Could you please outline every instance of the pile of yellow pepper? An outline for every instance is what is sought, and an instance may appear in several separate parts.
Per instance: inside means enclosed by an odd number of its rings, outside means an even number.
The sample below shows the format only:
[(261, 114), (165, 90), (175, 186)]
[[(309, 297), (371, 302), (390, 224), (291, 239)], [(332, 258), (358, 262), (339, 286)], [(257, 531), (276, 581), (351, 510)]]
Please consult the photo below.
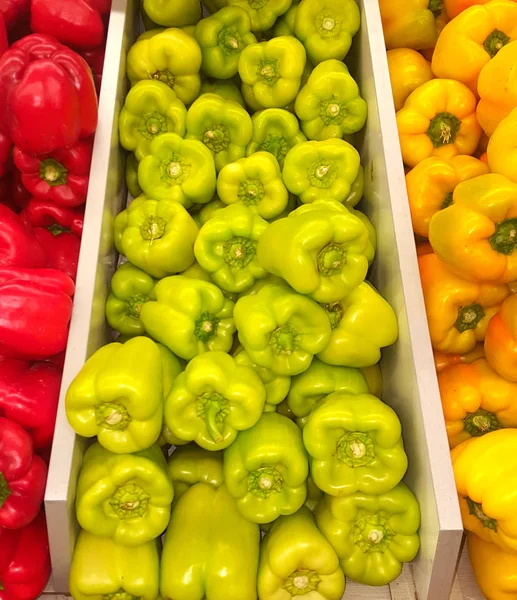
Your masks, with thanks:
[(379, 0), (402, 155), (406, 170), (407, 191), (419, 258), (420, 274), (459, 500), (472, 564), (480, 588), (488, 600), (517, 599), (517, 201), (517, 1), (506, 0)]

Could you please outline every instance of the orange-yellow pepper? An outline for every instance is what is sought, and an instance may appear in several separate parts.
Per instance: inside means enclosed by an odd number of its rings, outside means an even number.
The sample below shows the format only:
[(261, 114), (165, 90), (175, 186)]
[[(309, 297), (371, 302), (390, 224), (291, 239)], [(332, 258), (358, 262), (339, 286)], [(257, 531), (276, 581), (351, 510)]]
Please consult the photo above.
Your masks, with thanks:
[(433, 250), (431, 246), (428, 241), (419, 241), (416, 246), (417, 256), (421, 256), (427, 254), (432, 254)]
[(515, 67), (517, 63), (517, 41), (508, 44), (501, 49), (494, 58), (485, 65), (481, 71), (478, 80), (478, 94), (480, 98), (476, 112), (479, 123), (487, 135), (491, 136), (500, 122), (517, 106), (517, 80), (515, 72)]
[(517, 4), (510, 0), (494, 0), (486, 4), (472, 6), (462, 12), (445, 26), (436, 44), (432, 60), (432, 67), (435, 77), (453, 79), (466, 84), (475, 94), (477, 91), (477, 81), (482, 68), (494, 57), (501, 48), (509, 42), (517, 39)]
[(476, 5), (482, 5), (486, 4), (492, 0), (444, 0), (444, 9), (449, 18), (452, 19), (465, 10), (470, 7)]
[(517, 454), (517, 429), (500, 429), (479, 437), (470, 439), (455, 447), (451, 452), (454, 473), (464, 528), (476, 534), (486, 541), (494, 543), (507, 552), (517, 553), (517, 512), (516, 508), (517, 472), (514, 459)]
[(437, 34), (435, 19), (442, 13), (443, 0), (379, 0), (383, 28), (386, 46), (389, 50), (396, 48), (408, 48), (419, 50), (432, 47), (436, 44)]
[(486, 358), (481, 358), (470, 364), (458, 364), (445, 369), (438, 374), (438, 380), (442, 405), (450, 447), (453, 448), (471, 437), (479, 437), (504, 427), (517, 427), (517, 384), (508, 381), (497, 374), (490, 366)]
[(429, 225), (432, 216), (439, 211), (449, 206), (452, 202), (453, 191), (460, 182), (488, 173), (489, 169), (487, 165), (474, 157), (461, 155), (448, 159), (433, 157), (423, 160), (405, 176), (414, 232), (423, 237), (428, 237)]
[(504, 552), (495, 544), (489, 543), (473, 533), (467, 533), (467, 544), (469, 557), (478, 585), (487, 600), (515, 600), (517, 596), (517, 555)]
[(483, 282), (508, 283), (517, 279), (517, 185), (503, 176), (491, 173), (464, 182), (458, 185), (453, 194), (453, 205), (438, 212), (432, 217), (429, 228), (429, 240), (436, 254), (455, 272), (467, 279)]
[(451, 272), (434, 254), (427, 254), (419, 257), (420, 274), (431, 341), (434, 349), (445, 353), (458, 354), (465, 354), (473, 350), (477, 343), (484, 340), (488, 322), (498, 309), (510, 292), (507, 285), (479, 284), (465, 280)]
[(462, 364), (469, 364), (480, 358), (485, 358), (484, 346), (483, 343), (478, 343), (473, 350), (464, 354), (448, 354), (438, 351), (433, 351), (435, 367), (437, 372), (438, 373), (452, 366)]
[(426, 158), (433, 156), (448, 158), (461, 154), (472, 155), (477, 148), (481, 133), (481, 129), (476, 119), (476, 97), (467, 87), (456, 81), (444, 79), (434, 79), (422, 85), (409, 95), (402, 110), (397, 112), (397, 123), (403, 159), (406, 165), (413, 167)]
[(511, 111), (509, 115), (500, 122), (490, 139), (487, 151), (488, 161), (491, 171), (505, 176), (512, 181), (517, 183), (517, 137), (515, 133), (517, 130), (517, 107)]
[(513, 382), (517, 382), (517, 294), (513, 294), (504, 301), (496, 315), (491, 320), (486, 334), (484, 347), (486, 356), (493, 369), (503, 377)]
[(387, 57), (393, 97), (396, 111), (400, 110), (404, 105), (407, 98), (414, 90), (434, 77), (432, 72), (430, 63), (417, 51), (407, 48), (398, 48), (387, 51)]

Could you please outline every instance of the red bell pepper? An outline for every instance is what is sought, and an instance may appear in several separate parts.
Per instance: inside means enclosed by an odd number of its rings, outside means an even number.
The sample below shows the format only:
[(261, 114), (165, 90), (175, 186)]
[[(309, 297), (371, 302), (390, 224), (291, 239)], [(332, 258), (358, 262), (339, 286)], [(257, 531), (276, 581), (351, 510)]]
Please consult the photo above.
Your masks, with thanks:
[(91, 68), (95, 83), (98, 95), (100, 95), (105, 55), (105, 44), (96, 48), (90, 50), (82, 51), (81, 54)]
[(30, 524), (22, 529), (14, 530), (0, 530), (0, 600), (33, 600), (39, 597), (45, 588), (50, 576), (51, 566), (45, 513), (41, 511), (37, 518)]
[(15, 212), (21, 211), (28, 203), (32, 197), (31, 195), (22, 183), (21, 174), (16, 168), (12, 168), (10, 172), (11, 197), (11, 201), (15, 208)]
[(50, 200), (61, 206), (70, 207), (80, 206), (86, 202), (89, 176), (93, 146), (93, 140), (82, 141), (72, 148), (62, 148), (43, 156), (36, 157), (26, 153), (19, 148), (15, 147), (13, 153), (14, 162), (22, 175), (22, 181), (27, 190), (37, 198)]
[(7, 30), (4, 17), (0, 11), (0, 58), (7, 50), (9, 45), (8, 43)]
[(74, 291), (74, 284), (71, 278), (61, 271), (50, 269), (24, 269), (6, 268), (0, 270), (0, 355), (9, 358), (17, 358), (31, 360), (44, 359), (65, 350), (68, 336), (68, 327), (72, 312), (72, 298)]
[(40, 511), (44, 496), (47, 474), (47, 468), (42, 458), (34, 454), (34, 449), (31, 436), (19, 425), (13, 421), (0, 417), (0, 526), (9, 529), (16, 529), (26, 526), (36, 518)]
[(52, 442), (59, 397), (62, 373), (60, 368), (49, 362), (32, 362), (10, 359), (4, 359), (0, 364), (0, 416), (15, 422), (24, 428), (31, 436), (36, 450), (40, 451), (50, 448)]
[(39, 268), (47, 266), (47, 258), (39, 242), (36, 238), (31, 228), (16, 214), (11, 209), (0, 203), (0, 267), (20, 267)]
[(10, 30), (16, 23), (24, 18), (29, 14), (30, 0), (1, 0), (0, 5), (0, 13), (4, 18), (7, 29)]
[(57, 149), (76, 145), (80, 139), (92, 136), (97, 126), (98, 110), (96, 90), (90, 68), (82, 57), (50, 36), (39, 34), (28, 36), (13, 44), (0, 60), (0, 129), (8, 132), (14, 144), (24, 151), (36, 155), (47, 154)]
[(9, 163), (9, 159), (11, 152), (12, 147), (12, 143), (9, 135), (0, 129), (0, 178), (4, 176), (8, 170)]
[(60, 270), (66, 273), (75, 280), (77, 272), (84, 216), (84, 212), (77, 208), (73, 209), (59, 206), (48, 200), (32, 199), (20, 215), (23, 221), (33, 228), (34, 234), (40, 243), (47, 257), (47, 267)]

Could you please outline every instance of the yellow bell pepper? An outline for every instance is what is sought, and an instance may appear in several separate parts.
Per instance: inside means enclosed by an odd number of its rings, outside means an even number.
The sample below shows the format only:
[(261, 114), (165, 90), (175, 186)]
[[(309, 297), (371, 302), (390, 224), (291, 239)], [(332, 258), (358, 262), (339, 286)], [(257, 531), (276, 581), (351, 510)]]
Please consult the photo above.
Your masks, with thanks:
[(379, 0), (383, 29), (387, 49), (402, 48), (411, 48), (417, 50), (434, 47), (437, 36), (435, 18), (440, 15), (443, 4), (442, 0)]
[(429, 224), (433, 215), (451, 204), (454, 190), (459, 183), (490, 172), (486, 164), (471, 156), (459, 155), (449, 159), (430, 157), (420, 163), (405, 176), (414, 232), (423, 237), (428, 238)]
[(473, 350), (478, 342), (484, 340), (489, 320), (498, 310), (501, 304), (510, 293), (507, 285), (479, 284), (465, 280), (451, 272), (434, 254), (427, 254), (419, 257), (420, 274), (431, 340), (434, 349), (445, 353), (458, 354), (465, 354)]
[(517, 384), (509, 382), (498, 375), (490, 366), (485, 358), (481, 358), (470, 364), (458, 364), (445, 369), (438, 374), (438, 379), (442, 405), (450, 447), (453, 448), (471, 437), (479, 437), (488, 433), (504, 427), (517, 427), (517, 404), (515, 400), (517, 393)]
[(438, 351), (433, 351), (435, 367), (438, 374), (445, 369), (452, 366), (462, 364), (470, 364), (476, 360), (485, 357), (484, 344), (479, 342), (474, 348), (474, 349), (464, 354), (449, 354)]
[(478, 94), (480, 98), (476, 112), (479, 123), (487, 135), (491, 136), (500, 122), (517, 106), (517, 79), (515, 73), (515, 66), (517, 62), (517, 41), (510, 43), (502, 48), (493, 59), (486, 64), (481, 71), (478, 80)]
[(393, 97), (396, 111), (400, 110), (403, 106), (408, 96), (416, 89), (434, 77), (432, 72), (430, 63), (417, 51), (407, 48), (398, 48), (387, 51), (387, 57)]
[(482, 5), (486, 4), (492, 0), (444, 0), (444, 12), (448, 15), (449, 19), (452, 19), (468, 8), (474, 5)]
[(490, 600), (515, 600), (517, 596), (517, 555), (504, 552), (496, 545), (485, 541), (473, 533), (467, 533), (467, 544), (470, 561), (479, 587), (486, 598)]
[(512, 41), (517, 39), (517, 4), (509, 0), (494, 0), (486, 4), (469, 7), (446, 25), (437, 41), (432, 60), (432, 68), (436, 77), (453, 79), (466, 84), (475, 94), (477, 91), (477, 81), (482, 68), (494, 57), (503, 46)]
[(397, 122), (403, 159), (406, 165), (413, 167), (426, 158), (433, 156), (448, 158), (461, 154), (472, 155), (476, 149), (481, 135), (481, 130), (476, 117), (476, 97), (467, 87), (457, 81), (436, 79), (426, 82), (409, 95), (402, 110), (397, 112)]
[(492, 172), (500, 174), (505, 176), (512, 181), (517, 183), (517, 136), (514, 134), (517, 129), (517, 107), (511, 111), (509, 115), (500, 122), (490, 139), (487, 151), (488, 164)]
[(517, 293), (512, 293), (503, 303), (498, 312), (491, 320), (487, 329), (484, 345), (484, 350), (488, 361), (494, 370), (502, 377), (513, 382), (517, 382)]
[(451, 455), (454, 473), (464, 528), (488, 542), (494, 543), (506, 552), (517, 553), (517, 501), (515, 492), (517, 488), (517, 471), (513, 458), (517, 453), (517, 429), (500, 429), (483, 436), (469, 439), (452, 450)]
[(453, 194), (453, 204), (432, 217), (429, 228), (429, 240), (436, 254), (455, 272), (469, 280), (483, 282), (506, 283), (517, 280), (517, 199), (517, 185), (503, 176), (491, 173), (464, 182), (458, 185)]

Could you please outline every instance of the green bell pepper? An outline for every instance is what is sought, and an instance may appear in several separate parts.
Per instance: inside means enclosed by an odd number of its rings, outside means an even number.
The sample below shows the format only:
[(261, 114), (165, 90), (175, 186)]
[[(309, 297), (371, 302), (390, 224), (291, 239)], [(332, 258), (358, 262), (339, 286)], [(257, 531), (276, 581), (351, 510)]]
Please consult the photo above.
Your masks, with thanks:
[(143, 80), (153, 79), (166, 84), (174, 91), (178, 99), (186, 105), (190, 104), (198, 96), (201, 83), (199, 72), (202, 58), (201, 51), (195, 39), (179, 28), (170, 28), (153, 34), (149, 37), (141, 36), (130, 49), (127, 58), (127, 74), (132, 86)]
[(278, 162), (281, 170), (283, 169), (285, 156), (294, 145), (307, 141), (300, 129), (298, 119), (288, 111), (284, 109), (274, 108), (270, 108), (255, 113), (252, 118), (253, 132), (251, 141), (247, 148), (246, 152), (247, 156), (263, 151), (271, 153)]
[(268, 152), (256, 152), (250, 156), (231, 163), (223, 167), (219, 174), (217, 182), (217, 192), (220, 199), (226, 204), (241, 203), (264, 219), (271, 219), (278, 215), (286, 208), (288, 201), (288, 193), (283, 181), (278, 163), (273, 155)]
[(154, 288), (156, 281), (149, 275), (130, 263), (121, 264), (111, 279), (111, 290), (106, 303), (106, 318), (109, 325), (115, 330), (125, 335), (132, 336), (145, 335), (145, 330), (140, 318), (140, 311), (143, 304), (149, 300), (149, 295)]
[(233, 499), (223, 485), (216, 488), (203, 483), (198, 483), (189, 489), (180, 499), (174, 510), (167, 532), (161, 563), (160, 590), (162, 597), (177, 600), (201, 600), (208, 598), (215, 600), (257, 600), (256, 584), (259, 556), (260, 530), (258, 525), (249, 522), (238, 512)]
[(381, 494), (390, 490), (399, 483), (407, 470), (408, 460), (403, 445), (400, 422), (394, 410), (374, 396), (367, 394), (350, 394), (342, 392), (334, 392), (317, 408), (312, 411), (303, 430), (304, 444), (311, 458), (311, 473), (316, 485), (327, 494), (336, 496), (353, 494), (357, 492), (368, 494)]
[(248, 353), (252, 361), (262, 367), (270, 368), (276, 375), (296, 375), (304, 371), (310, 366), (313, 356), (327, 346), (330, 336), (330, 325), (324, 310), (309, 298), (293, 291), (285, 284), (269, 284), (260, 289), (256, 294), (241, 297), (235, 305), (234, 316), (240, 342)]
[(262, 541), (258, 577), (258, 595), (261, 600), (287, 600), (304, 596), (313, 600), (341, 600), (345, 589), (345, 578), (335, 551), (316, 526), (313, 515), (306, 508), (302, 508), (295, 514), (278, 518)]
[(295, 102), (295, 111), (301, 122), (302, 129), (309, 140), (325, 140), (331, 138), (341, 138), (345, 135), (356, 133), (363, 128), (367, 117), (367, 104), (360, 95), (357, 84), (350, 74), (345, 64), (337, 60), (328, 60), (315, 67), (310, 75), (306, 84), (300, 91)]
[(186, 360), (190, 360), (197, 355), (211, 350), (216, 351), (229, 352), (232, 346), (235, 329), (233, 314), (234, 303), (225, 297), (217, 286), (208, 282), (179, 275), (165, 278), (158, 282), (150, 296), (150, 301), (142, 306), (140, 317), (146, 331), (155, 339), (161, 342), (177, 355)]
[(120, 453), (133, 452), (150, 447), (158, 440), (163, 420), (163, 400), (161, 355), (157, 345), (147, 337), (140, 336), (131, 339), (124, 344), (116, 342), (102, 347), (91, 356), (73, 380), (66, 393), (65, 406), (68, 420), (73, 429), (81, 436), (89, 438), (97, 436), (100, 444), (113, 452)]
[(175, 495), (173, 503), (173, 508), (188, 489), (198, 483), (204, 483), (216, 488), (222, 484), (224, 479), (223, 474), (223, 451), (209, 451), (199, 447), (195, 444), (191, 443), (176, 449), (168, 459), (168, 472), (174, 488)]
[(307, 497), (304, 505), (308, 509), (314, 514), (324, 494), (316, 485), (311, 475), (308, 476), (307, 483)]
[(219, 172), (223, 166), (245, 156), (245, 149), (251, 138), (252, 132), (251, 118), (243, 107), (239, 104), (225, 99), (215, 94), (203, 94), (192, 104), (187, 113), (187, 138), (201, 140), (212, 153), (214, 157), (216, 169)]
[(158, 544), (156, 539), (135, 547), (122, 546), (107, 538), (100, 538), (81, 530), (75, 545), (69, 578), (70, 593), (74, 600), (101, 600), (114, 599), (123, 600), (133, 598), (144, 600), (157, 600), (159, 593), (159, 560)]
[(221, 450), (233, 443), (238, 432), (252, 427), (259, 419), (263, 411), (266, 397), (265, 388), (258, 374), (250, 367), (240, 365), (228, 354), (221, 352), (207, 352), (192, 359), (184, 372), (177, 377), (165, 404), (165, 422), (174, 435), (186, 441), (194, 441), (200, 446), (208, 450)]
[(236, 83), (232, 80), (216, 80), (212, 82), (208, 81), (202, 81), (200, 94), (215, 94), (222, 97), (225, 100), (236, 102), (245, 108), (244, 100), (241, 92)]
[(355, 0), (303, 0), (300, 5), (295, 17), (295, 35), (304, 45), (311, 61), (316, 64), (329, 59), (344, 59), (350, 48), (353, 37), (360, 28), (360, 12)]
[(362, 199), (364, 192), (365, 179), (364, 168), (360, 165), (357, 176), (352, 184), (350, 192), (346, 199), (342, 203), (348, 208), (354, 208), (359, 202)]
[[(200, 210), (193, 215), (195, 221), (200, 229), (217, 211), (222, 209), (228, 206), (215, 195), (213, 200), (206, 204), (202, 206), (201, 210)], [(210, 275), (207, 280), (211, 281)]]
[(302, 44), (293, 36), (282, 36), (268, 41), (248, 45), (242, 52), (239, 60), (238, 69), (242, 82), (242, 89), (251, 91), (256, 102), (264, 108), (283, 107), (290, 103), (298, 93), (306, 60), (305, 50)]
[(143, 9), (150, 19), (159, 25), (167, 27), (180, 27), (195, 24), (201, 19), (202, 13), (201, 5), (199, 0), (176, 0), (173, 2), (164, 2), (164, 0), (143, 0)]
[(420, 509), (418, 502), (413, 494), (405, 484), (400, 483), (392, 490), (380, 495), (355, 494), (345, 497), (335, 497), (327, 496), (321, 501), (316, 513), (316, 520), (318, 527), (335, 549), (346, 577), (363, 584), (375, 586), (387, 585), (398, 577), (402, 570), (402, 563), (412, 561), (417, 555), (419, 548)]
[(129, 91), (119, 117), (119, 136), (121, 145), (127, 150), (134, 152), (138, 162), (150, 153), (151, 142), (158, 136), (167, 132), (173, 133), (183, 137), (186, 131), (186, 119), (187, 111), (184, 105), (176, 96), (173, 90), (159, 81), (150, 80), (146, 81), (140, 81)]
[(257, 42), (256, 38), (251, 32), (251, 21), (248, 13), (237, 6), (228, 6), (220, 10), (211, 16), (203, 19), (196, 26), (196, 39), (200, 46), (202, 54), (201, 70), (208, 76), (218, 79), (229, 79), (238, 73), (238, 64), (241, 53), (246, 46)]
[(114, 241), (117, 251), (127, 257), (130, 262), (156, 278), (160, 278), (183, 271), (194, 262), (193, 246), (199, 230), (192, 218), (183, 206), (177, 202), (170, 200), (157, 201), (142, 194), (116, 217), (114, 223)]
[(210, 13), (212, 14), (216, 12), (222, 8), (228, 5), (228, 0), (203, 0), (203, 4)]
[(229, 0), (228, 3), (231, 6), (237, 6), (242, 8), (247, 11), (251, 19), (251, 27), (252, 31), (265, 31), (270, 29), (274, 24), (277, 18), (288, 10), (291, 4), (292, 0), (275, 0), (272, 2), (261, 0)]
[(131, 196), (135, 198), (142, 194), (142, 190), (138, 182), (138, 166), (139, 162), (134, 154), (135, 153), (129, 153), (126, 159), (125, 174), (126, 185)]
[(332, 329), (330, 341), (324, 350), (318, 354), (318, 358), (328, 364), (352, 367), (366, 367), (376, 364), (381, 359), (381, 348), (391, 345), (398, 339), (398, 326), (397, 317), (392, 307), (375, 289), (369, 282), (365, 281), (340, 301), (322, 305), (328, 315)]
[(170, 517), (171, 505), (174, 494), (173, 486), (168, 476), (166, 462), (162, 452), (157, 445), (133, 454), (113, 454), (95, 442), (85, 453), (77, 485), (76, 504), (77, 518), (80, 526), (87, 531), (99, 537), (112, 538), (115, 543), (127, 546), (138, 546), (159, 537), (167, 526)]
[(320, 204), (316, 203), (308, 210), (303, 206), (295, 210), (286, 218), (271, 223), (261, 237), (257, 247), (258, 262), (268, 271), (285, 279), (297, 292), (308, 295), (316, 301), (326, 303), (336, 302), (351, 292), (365, 279), (373, 252), (368, 229), (362, 220), (337, 203), (338, 209), (329, 208), (327, 203)]
[(239, 293), (251, 288), (256, 280), (264, 277), (268, 274), (258, 263), (256, 257), (256, 248), (258, 240), (268, 226), (267, 222), (243, 204), (234, 204), (216, 212), (201, 228), (195, 243), (194, 250), (196, 258), (201, 267), (209, 273), (214, 281), (222, 290)]
[(148, 154), (141, 161), (138, 168), (138, 180), (145, 194), (158, 200), (168, 199), (176, 201), (188, 208), (196, 204), (206, 204), (213, 198), (216, 187), (216, 174), (213, 157), (204, 144), (197, 140), (186, 140), (174, 133), (167, 133), (159, 136), (151, 143)]
[(274, 374), (270, 369), (254, 364), (249, 355), (242, 346), (239, 346), (232, 356), (238, 364), (252, 367), (259, 375), (266, 389), (266, 404), (270, 407), (278, 405), (286, 398), (290, 388), (291, 380), (290, 376), (283, 376)]
[(295, 36), (295, 28), (294, 30), (296, 13), (299, 5), (299, 0), (293, 0), (291, 7), (282, 15), (276, 20), (273, 30), (274, 37), (285, 36)]
[(303, 506), (307, 493), (306, 481), (309, 473), (309, 465), (300, 430), (291, 420), (274, 412), (265, 412), (255, 425), (248, 430), (240, 432), (235, 442), (224, 452), (224, 481), (229, 492), (236, 500), (237, 507), (246, 519), (258, 523), (269, 523), (281, 515), (293, 514)]

